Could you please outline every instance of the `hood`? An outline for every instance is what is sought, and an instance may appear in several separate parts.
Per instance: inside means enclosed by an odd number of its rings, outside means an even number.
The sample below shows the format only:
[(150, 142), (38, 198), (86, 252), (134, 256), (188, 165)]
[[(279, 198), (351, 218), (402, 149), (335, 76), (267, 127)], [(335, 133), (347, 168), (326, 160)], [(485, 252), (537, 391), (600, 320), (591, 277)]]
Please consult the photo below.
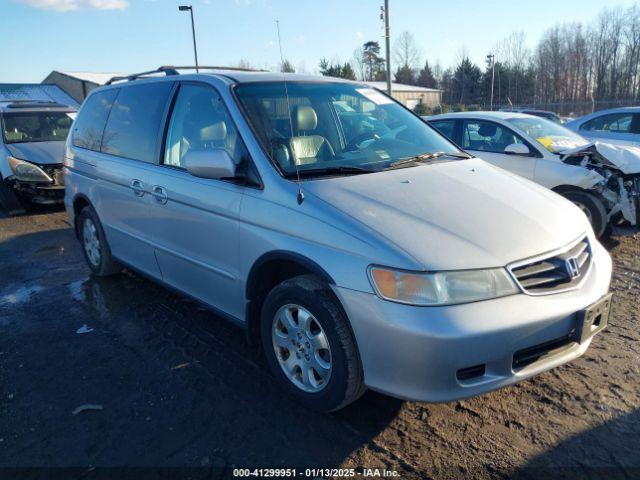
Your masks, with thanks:
[(640, 173), (640, 148), (632, 146), (622, 145), (618, 145), (602, 142), (595, 142), (575, 148), (564, 150), (560, 153), (564, 157), (579, 154), (583, 155), (588, 154), (592, 154), (594, 150), (601, 156), (603, 160), (618, 168), (625, 174), (633, 174)]
[(40, 165), (59, 164), (63, 163), (65, 145), (65, 141), (52, 141), (48, 142), (16, 143), (6, 144), (6, 146), (12, 156), (16, 158)]
[(586, 217), (572, 204), (558, 195), (527, 180), (492, 166), (478, 158), (467, 160), (427, 164), (415, 167), (368, 174), (304, 182), (304, 191), (318, 197), (368, 227), (395, 244), (426, 270), (439, 270), (496, 267), (562, 247), (590, 230)]

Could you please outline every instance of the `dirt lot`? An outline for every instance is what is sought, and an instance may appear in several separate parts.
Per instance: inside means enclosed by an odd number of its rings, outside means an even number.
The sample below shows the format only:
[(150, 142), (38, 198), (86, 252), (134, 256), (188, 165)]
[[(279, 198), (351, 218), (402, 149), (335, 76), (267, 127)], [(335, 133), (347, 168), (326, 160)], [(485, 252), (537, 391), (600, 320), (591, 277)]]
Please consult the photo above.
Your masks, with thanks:
[[(129, 272), (104, 280), (91, 278), (63, 212), (0, 219), (0, 478), (43, 478), (46, 472), (53, 478), (143, 478), (144, 474), (169, 478), (214, 478), (231, 475), (233, 467), (311, 467), (384, 468), (396, 470), (402, 478), (562, 478), (640, 478), (640, 235), (620, 237), (608, 243), (616, 264), (612, 286), (616, 294), (609, 330), (599, 335), (583, 358), (522, 384), (466, 401), (431, 405), (399, 401), (371, 392), (345, 410), (333, 415), (311, 414), (287, 399), (273, 384), (260, 354), (245, 343), (243, 332), (193, 303)], [(102, 409), (73, 414), (74, 409), (85, 404), (101, 405)], [(45, 472), (32, 467), (74, 467)], [(85, 324), (92, 332), (77, 333)]]

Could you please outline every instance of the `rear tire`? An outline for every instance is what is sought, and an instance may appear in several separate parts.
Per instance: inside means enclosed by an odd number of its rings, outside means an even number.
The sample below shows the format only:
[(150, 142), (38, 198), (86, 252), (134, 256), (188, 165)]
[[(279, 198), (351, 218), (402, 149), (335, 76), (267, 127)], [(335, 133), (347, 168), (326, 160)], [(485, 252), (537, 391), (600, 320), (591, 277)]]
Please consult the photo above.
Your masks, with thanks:
[(80, 213), (77, 221), (78, 229), (78, 235), (81, 242), (84, 256), (87, 263), (93, 274), (100, 277), (109, 276), (120, 272), (122, 268), (113, 260), (109, 246), (101, 224), (95, 211), (91, 206), (86, 206)]
[(347, 319), (339, 302), (329, 287), (314, 275), (303, 275), (282, 282), (269, 293), (263, 304), (261, 315), (261, 337), (266, 357), (271, 370), (281, 387), (291, 396), (308, 408), (323, 412), (335, 411), (358, 399), (366, 391), (359, 355)]
[(603, 235), (607, 226), (607, 216), (605, 207), (601, 200), (597, 197), (586, 192), (574, 191), (570, 191), (562, 194), (566, 198), (580, 208), (587, 217), (593, 228), (596, 237), (599, 238)]

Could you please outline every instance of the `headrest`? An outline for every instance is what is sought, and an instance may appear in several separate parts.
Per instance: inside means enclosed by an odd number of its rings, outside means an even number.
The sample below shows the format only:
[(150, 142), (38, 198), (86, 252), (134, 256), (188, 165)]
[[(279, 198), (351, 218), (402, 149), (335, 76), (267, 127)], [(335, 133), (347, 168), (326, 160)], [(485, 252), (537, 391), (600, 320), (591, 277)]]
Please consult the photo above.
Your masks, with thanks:
[(492, 137), (496, 134), (497, 128), (498, 127), (494, 124), (488, 123), (482, 123), (478, 131), (478, 134), (483, 137)]
[(292, 118), (294, 126), (294, 130), (298, 132), (302, 130), (310, 131), (311, 130), (315, 130), (318, 121), (316, 112), (311, 106), (305, 105), (295, 105), (292, 110)]
[(227, 134), (227, 129), (226, 124), (223, 120), (213, 124), (205, 127), (200, 130), (200, 141), (220, 141), (225, 139)]

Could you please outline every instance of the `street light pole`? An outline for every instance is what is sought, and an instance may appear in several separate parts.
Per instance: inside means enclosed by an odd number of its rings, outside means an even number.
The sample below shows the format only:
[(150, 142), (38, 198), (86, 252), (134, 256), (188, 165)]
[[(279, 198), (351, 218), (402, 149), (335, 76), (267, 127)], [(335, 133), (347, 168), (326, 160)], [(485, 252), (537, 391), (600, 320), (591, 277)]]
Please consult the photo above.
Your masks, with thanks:
[(199, 72), (198, 63), (197, 49), (196, 42), (195, 29), (193, 11), (193, 7), (190, 5), (179, 5), (179, 11), (189, 11), (191, 18), (192, 33), (193, 39), (193, 44), (195, 60), (196, 72), (200, 73)]
[(493, 109), (494, 90), (495, 70), (495, 55), (491, 54), (489, 54), (486, 59), (491, 61), (492, 71), (491, 91), (490, 108), (491, 112)]

